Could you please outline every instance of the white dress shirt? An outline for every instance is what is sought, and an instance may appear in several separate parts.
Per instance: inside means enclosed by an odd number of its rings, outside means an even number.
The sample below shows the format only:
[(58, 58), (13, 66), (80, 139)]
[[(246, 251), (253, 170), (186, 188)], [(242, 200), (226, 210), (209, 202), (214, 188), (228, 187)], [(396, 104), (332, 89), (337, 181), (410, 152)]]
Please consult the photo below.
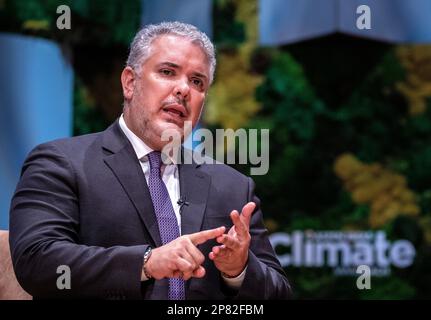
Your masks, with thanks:
[[(172, 164), (167, 165), (162, 162), (161, 169), (162, 179), (166, 186), (176, 217), (181, 236), (181, 224), (180, 207), (177, 202), (180, 198), (180, 188), (178, 168), (176, 164)], [(128, 128), (124, 120), (123, 115), (120, 116), (119, 123), (121, 128), (132, 145), (137, 157), (140, 161), (140, 164), (146, 179), (147, 184), (148, 186), (150, 171), (150, 166), (148, 158), (148, 154), (155, 151), (148, 146)]]
[[(180, 189), (178, 166), (173, 163), (167, 165), (162, 162), (161, 171), (162, 175), (162, 179), (167, 188), (171, 202), (173, 206), (181, 236), (181, 222), (180, 207), (178, 203), (181, 194)], [(132, 145), (137, 157), (140, 161), (140, 164), (146, 179), (148, 185), (150, 170), (150, 165), (148, 159), (148, 154), (155, 151), (148, 146), (127, 127), (123, 115), (121, 115), (119, 121), (120, 127)], [(223, 276), (223, 278), (227, 285), (233, 289), (239, 289), (244, 279), (247, 266), (241, 274), (234, 278), (227, 278)], [(149, 280), (142, 271), (142, 276), (141, 280), (144, 281)]]

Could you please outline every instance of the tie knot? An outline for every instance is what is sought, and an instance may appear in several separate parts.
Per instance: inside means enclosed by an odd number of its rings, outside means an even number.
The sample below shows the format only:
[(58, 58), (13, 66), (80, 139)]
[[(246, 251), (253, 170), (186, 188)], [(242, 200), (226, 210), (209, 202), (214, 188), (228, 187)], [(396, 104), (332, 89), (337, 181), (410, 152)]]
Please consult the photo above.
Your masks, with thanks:
[(157, 169), (155, 170), (160, 170), (161, 166), (162, 159), (161, 158), (161, 152), (157, 151), (154, 151), (150, 153), (149, 152), (148, 157), (149, 161), (151, 170)]

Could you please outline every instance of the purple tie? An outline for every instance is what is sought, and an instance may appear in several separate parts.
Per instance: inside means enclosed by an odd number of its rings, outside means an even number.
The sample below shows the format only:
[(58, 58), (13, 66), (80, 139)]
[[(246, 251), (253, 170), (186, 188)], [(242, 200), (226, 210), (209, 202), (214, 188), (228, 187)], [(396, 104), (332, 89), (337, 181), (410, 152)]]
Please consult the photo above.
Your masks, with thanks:
[[(154, 151), (148, 154), (149, 164), (150, 162), (149, 189), (157, 219), (160, 234), (163, 245), (164, 244), (168, 243), (180, 236), (177, 220), (168, 192), (165, 184), (161, 178), (161, 153), (157, 151)], [(169, 278), (169, 289), (168, 300), (185, 300), (185, 281), (178, 278)]]

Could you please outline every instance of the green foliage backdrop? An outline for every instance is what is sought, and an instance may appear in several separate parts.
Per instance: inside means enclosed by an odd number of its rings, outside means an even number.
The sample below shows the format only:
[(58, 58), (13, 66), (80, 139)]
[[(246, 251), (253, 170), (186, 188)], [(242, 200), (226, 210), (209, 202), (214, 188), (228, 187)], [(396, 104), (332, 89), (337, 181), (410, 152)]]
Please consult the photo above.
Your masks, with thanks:
[[(406, 269), (393, 268), (391, 277), (373, 277), (373, 289), (361, 291), (355, 287), (356, 277), (334, 277), (330, 268), (286, 268), (287, 272), (294, 285), (296, 298), (388, 299), (430, 298), (431, 286), (431, 246), (430, 202), (431, 182), (431, 106), (429, 85), (431, 78), (431, 48), (427, 46), (399, 47), (341, 35), (334, 35), (278, 48), (255, 48), (250, 59), (251, 65), (240, 86), (247, 85), (246, 77), (258, 74), (264, 79), (255, 89), (255, 98), (260, 107), (249, 119), (246, 125), (251, 128), (270, 128), (270, 168), (268, 174), (254, 177), (267, 219), (267, 225), (272, 231), (315, 230), (384, 230), (390, 240), (407, 239), (413, 243), (418, 253), (413, 266)], [(217, 1), (216, 6), (229, 7), (231, 14), (216, 17), (217, 24), (227, 29), (243, 24), (247, 30), (247, 20), (237, 21), (238, 15), (231, 12), (247, 9), (244, 1)], [(220, 52), (238, 52), (248, 40), (238, 37), (236, 45), (222, 46)], [(356, 165), (359, 169), (349, 181), (342, 180)], [(208, 123), (215, 127), (225, 125), (222, 121)], [(226, 41), (215, 38), (219, 43), (232, 42), (229, 35)], [(249, 167), (237, 167), (245, 173), (249, 173)], [(217, 108), (232, 108), (218, 104)], [(401, 90), (406, 85), (410, 90)]]
[[(393, 268), (391, 278), (373, 278), (373, 290), (357, 291), (354, 277), (334, 277), (330, 269), (286, 268), (297, 298), (382, 299), (431, 298), (431, 154), (431, 50), (429, 46), (415, 46), (401, 47), (337, 35), (277, 48), (260, 48), (257, 44), (257, 1), (215, 0), (213, 9), (214, 33), (220, 64), (203, 121), (208, 128), (227, 127), (270, 128), (270, 166), (268, 174), (254, 177), (270, 231), (317, 230), (386, 230), (389, 239), (408, 239), (418, 251), (413, 266), (406, 269)], [(102, 130), (121, 112), (121, 92), (118, 78), (127, 54), (128, 45), (139, 25), (141, 1), (63, 0), (0, 0), (0, 29), (54, 39), (64, 46), (65, 52), (69, 51), (76, 70), (74, 134), (80, 134)], [(55, 8), (61, 4), (69, 5), (73, 13), (73, 28), (68, 34), (55, 29)], [(249, 167), (236, 167), (248, 174)]]

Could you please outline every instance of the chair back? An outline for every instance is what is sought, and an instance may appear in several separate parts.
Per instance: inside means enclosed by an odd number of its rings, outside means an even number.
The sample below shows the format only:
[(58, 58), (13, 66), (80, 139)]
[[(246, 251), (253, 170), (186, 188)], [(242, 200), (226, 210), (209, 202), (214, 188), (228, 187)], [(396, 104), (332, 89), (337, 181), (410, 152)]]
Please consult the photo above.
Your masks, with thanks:
[(10, 251), (9, 244), (9, 232), (4, 230), (0, 230), (0, 300), (31, 300), (32, 298), (19, 284), (16, 278), (12, 264)]

